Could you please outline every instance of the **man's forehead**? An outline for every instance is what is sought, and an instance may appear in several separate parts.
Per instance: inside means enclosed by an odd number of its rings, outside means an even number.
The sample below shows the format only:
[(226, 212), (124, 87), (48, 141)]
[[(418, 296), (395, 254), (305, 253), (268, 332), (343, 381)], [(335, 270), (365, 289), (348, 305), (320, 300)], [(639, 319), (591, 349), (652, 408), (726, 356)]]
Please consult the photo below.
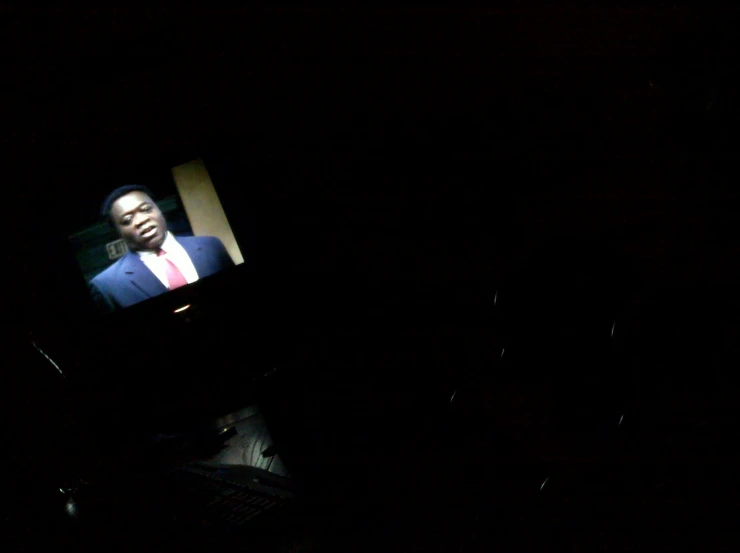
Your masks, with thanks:
[(113, 203), (113, 210), (123, 212), (134, 209), (144, 202), (151, 202), (151, 198), (144, 192), (138, 191), (133, 191), (122, 196)]

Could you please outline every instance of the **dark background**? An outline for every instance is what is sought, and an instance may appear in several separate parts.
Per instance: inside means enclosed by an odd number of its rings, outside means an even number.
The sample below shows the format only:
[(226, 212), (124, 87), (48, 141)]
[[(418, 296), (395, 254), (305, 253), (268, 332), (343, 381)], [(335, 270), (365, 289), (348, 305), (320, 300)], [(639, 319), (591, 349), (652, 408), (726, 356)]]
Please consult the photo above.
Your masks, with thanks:
[(367, 11), (282, 10), (182, 12), (116, 10), (18, 13), (6, 22), (7, 85), (4, 92), (14, 202), (49, 216), (12, 218), (25, 237), (49, 236), (45, 227), (72, 217), (83, 189), (97, 189), (106, 175), (137, 174), (143, 164), (168, 166), (209, 152), (227, 158), (234, 184), (227, 209), (258, 205), (265, 251), (277, 273), (347, 271), (376, 275), (443, 278), (498, 277), (506, 273), (507, 261), (556, 236), (604, 232), (617, 237), (637, 261), (640, 281), (681, 285), (708, 279), (732, 280), (732, 221), (737, 73), (732, 11), (671, 8), (554, 8)]
[[(52, 245), (83, 209), (77, 200), (100, 188), (101, 174), (135, 178), (142, 167), (168, 167), (203, 156), (245, 255), (259, 251), (258, 276), (240, 289), (237, 304), (255, 306), (244, 318), (244, 328), (254, 328), (257, 313), (269, 331), (259, 362), (302, 370), (302, 385), (286, 390), (283, 402), (301, 413), (311, 403), (321, 421), (344, 412), (344, 422), (329, 424), (321, 444), (343, 439), (348, 450), (367, 453), (362, 438), (397, 452), (410, 428), (432, 424), (455, 389), (465, 390), (468, 376), (495, 365), (506, 384), (482, 403), (500, 412), (470, 408), (465, 423), (508, 419), (514, 428), (529, 416), (515, 401), (539, 407), (555, 396), (555, 429), (576, 433), (589, 423), (614, 426), (623, 412), (635, 424), (628, 454), (640, 459), (639, 479), (627, 470), (605, 471), (642, 499), (609, 504), (614, 511), (640, 513), (632, 530), (646, 549), (668, 544), (702, 548), (738, 537), (722, 523), (735, 517), (737, 360), (738, 194), (735, 185), (738, 111), (737, 12), (733, 7), (696, 9), (681, 2), (650, 5), (421, 9), (124, 10), (11, 12), (4, 24), (6, 75), (2, 106), (9, 168), (4, 189), (8, 265), (19, 283), (8, 291), (8, 311), (29, 325), (68, 320), (83, 324), (85, 313), (74, 309), (84, 291), (73, 283), (74, 260)], [(432, 431), (434, 453), (456, 449), (457, 438)], [(615, 321), (625, 328), (620, 354), (612, 357), (609, 331)], [(573, 461), (560, 474), (588, 472), (572, 451)], [(601, 543), (594, 528), (580, 535), (581, 544)], [(680, 532), (699, 520), (701, 530), (686, 539)], [(503, 344), (515, 357), (497, 364)], [(234, 363), (220, 365), (233, 377), (241, 367)], [(393, 438), (380, 435), (389, 425), (398, 429)], [(550, 511), (563, 514), (565, 502)]]

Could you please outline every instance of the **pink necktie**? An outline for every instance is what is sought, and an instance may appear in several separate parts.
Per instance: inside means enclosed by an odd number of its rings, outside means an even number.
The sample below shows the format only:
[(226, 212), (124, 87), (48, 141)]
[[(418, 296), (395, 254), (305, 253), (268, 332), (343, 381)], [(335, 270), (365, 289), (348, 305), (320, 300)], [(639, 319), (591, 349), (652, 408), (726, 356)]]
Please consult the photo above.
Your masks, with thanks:
[[(187, 280), (181, 272), (175, 265), (174, 263), (165, 257), (164, 260), (167, 280), (169, 284), (169, 289), (172, 290), (188, 284)], [(160, 258), (166, 255), (165, 251), (160, 249), (157, 254)]]

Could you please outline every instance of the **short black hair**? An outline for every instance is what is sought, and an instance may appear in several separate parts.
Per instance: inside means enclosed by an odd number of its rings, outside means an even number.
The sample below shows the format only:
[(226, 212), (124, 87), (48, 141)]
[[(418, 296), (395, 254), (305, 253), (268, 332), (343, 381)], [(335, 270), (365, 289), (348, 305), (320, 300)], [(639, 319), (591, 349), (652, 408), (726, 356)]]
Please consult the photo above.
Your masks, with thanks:
[(146, 186), (137, 184), (131, 184), (118, 187), (112, 192), (108, 196), (105, 200), (102, 205), (100, 214), (102, 218), (110, 220), (110, 214), (113, 203), (123, 196), (134, 191), (138, 191), (146, 193), (150, 198), (155, 199), (152, 193)]

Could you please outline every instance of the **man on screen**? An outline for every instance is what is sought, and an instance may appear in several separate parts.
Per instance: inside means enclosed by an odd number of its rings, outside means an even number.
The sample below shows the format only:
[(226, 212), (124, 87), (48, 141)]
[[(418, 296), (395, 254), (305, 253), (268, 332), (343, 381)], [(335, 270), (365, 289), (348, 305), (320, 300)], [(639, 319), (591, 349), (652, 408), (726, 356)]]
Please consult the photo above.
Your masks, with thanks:
[(109, 219), (129, 248), (129, 252), (90, 281), (90, 290), (97, 305), (106, 310), (111, 311), (126, 307), (209, 276), (234, 265), (232, 260), (221, 241), (215, 237), (176, 237), (167, 230), (167, 225), (162, 213), (152, 199), (152, 195), (146, 187), (139, 185), (128, 185), (115, 189), (104, 202), (101, 215)]

